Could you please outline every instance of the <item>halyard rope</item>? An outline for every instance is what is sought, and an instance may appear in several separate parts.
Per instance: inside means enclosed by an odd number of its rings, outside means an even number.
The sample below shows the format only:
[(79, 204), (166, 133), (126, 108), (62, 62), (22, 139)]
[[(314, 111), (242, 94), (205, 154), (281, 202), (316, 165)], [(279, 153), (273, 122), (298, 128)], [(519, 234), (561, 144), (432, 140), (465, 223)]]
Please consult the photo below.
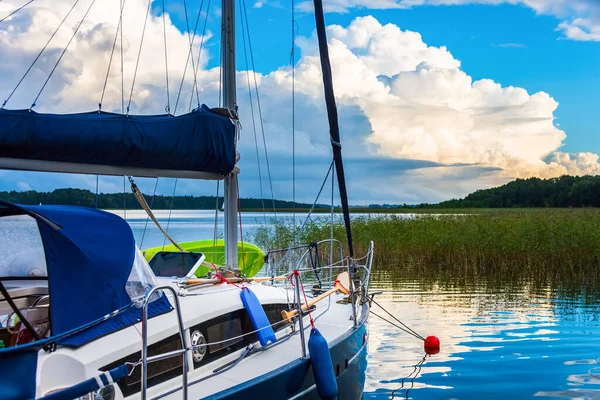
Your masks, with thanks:
[(165, 236), (176, 248), (182, 252), (188, 252), (178, 244), (168, 233), (161, 225), (156, 218), (153, 213), (151, 209), (147, 203), (143, 195), (135, 183), (132, 177), (128, 177), (131, 185), (131, 189), (136, 199), (140, 205), (146, 212), (148, 216), (149, 216), (159, 229)]

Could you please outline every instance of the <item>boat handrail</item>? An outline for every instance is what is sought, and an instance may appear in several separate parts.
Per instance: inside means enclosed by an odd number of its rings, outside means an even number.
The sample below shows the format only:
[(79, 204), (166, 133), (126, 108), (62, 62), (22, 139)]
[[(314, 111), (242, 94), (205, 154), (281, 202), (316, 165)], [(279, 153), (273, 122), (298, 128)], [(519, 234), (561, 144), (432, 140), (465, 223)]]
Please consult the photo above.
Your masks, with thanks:
[[(147, 396), (147, 386), (148, 362), (166, 358), (182, 355), (183, 359), (182, 387), (184, 400), (188, 400), (188, 347), (185, 332), (185, 327), (183, 321), (178, 294), (172, 286), (165, 285), (154, 287), (149, 290), (145, 295), (142, 307), (142, 343), (141, 382), (141, 399), (146, 400)], [(148, 307), (152, 295), (156, 292), (166, 290), (172, 293), (178, 321), (179, 332), (182, 348), (180, 351), (174, 351), (155, 356), (149, 359), (148, 354)]]
[[(142, 370), (141, 384), (142, 388), (141, 396), (142, 400), (146, 400), (147, 384), (147, 365), (152, 362), (177, 356), (183, 355), (183, 373), (182, 380), (183, 398), (188, 399), (188, 352), (194, 348), (205, 347), (215, 343), (204, 343), (200, 345), (188, 345), (179, 302), (179, 297), (199, 295), (195, 293), (178, 292), (171, 286), (158, 286), (147, 292), (143, 300), (142, 325), (142, 359), (140, 363)], [(153, 293), (160, 290), (166, 290), (172, 293), (179, 326), (179, 332), (182, 345), (180, 349), (148, 357), (148, 323), (147, 312), (149, 301)], [(339, 261), (331, 265), (320, 267), (325, 268), (346, 270), (352, 277), (357, 269), (361, 269), (365, 271), (364, 277), (360, 282), (361, 293), (367, 293), (372, 268), (374, 245), (371, 241), (366, 255), (357, 259), (343, 258)], [(300, 338), (302, 352), (300, 358), (304, 359), (308, 357), (306, 346), (306, 339), (304, 323), (304, 315), (302, 311), (301, 278), (300, 274), (294, 274), (294, 283), (295, 297), (294, 306), (297, 310), (298, 332)], [(256, 351), (255, 348), (247, 348), (243, 356), (236, 360), (218, 368), (210, 376), (220, 373), (236, 365), (248, 355)], [(357, 325), (357, 320), (355, 296), (356, 288), (351, 287), (349, 293), (352, 306), (352, 317), (354, 329)], [(284, 338), (288, 339), (294, 334), (296, 324), (292, 322), (292, 332)], [(313, 272), (312, 268), (297, 269), (296, 272)], [(330, 305), (315, 317), (315, 320), (328, 310)], [(204, 377), (191, 383), (195, 384), (208, 378)], [(257, 331), (252, 331), (239, 336), (241, 337), (255, 333)], [(285, 321), (279, 321), (269, 326), (277, 326)], [(229, 338), (222, 342), (228, 342), (237, 338)], [(362, 260), (366, 260), (363, 265), (356, 263)], [(330, 242), (333, 240), (325, 240), (318, 243)], [(272, 346), (266, 346), (263, 350)]]
[[(330, 244), (336, 243), (339, 245), (340, 253), (340, 260), (344, 260), (344, 251), (342, 242), (336, 239), (325, 239), (320, 241), (316, 242), (317, 247), (322, 244), (327, 243), (332, 243)], [(311, 248), (309, 245), (309, 248), (305, 250), (305, 251), (298, 260), (297, 265), (300, 265), (304, 260), (309, 253), (310, 253)]]

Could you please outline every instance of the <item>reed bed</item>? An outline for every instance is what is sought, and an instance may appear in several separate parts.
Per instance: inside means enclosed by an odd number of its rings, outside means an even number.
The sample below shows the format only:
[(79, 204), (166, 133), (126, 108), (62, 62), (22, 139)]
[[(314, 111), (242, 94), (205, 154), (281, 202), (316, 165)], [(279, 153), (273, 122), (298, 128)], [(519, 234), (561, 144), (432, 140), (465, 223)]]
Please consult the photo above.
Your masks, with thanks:
[[(492, 213), (452, 215), (422, 215), (411, 217), (400, 215), (378, 215), (360, 216), (353, 220), (352, 227), (356, 257), (366, 253), (370, 239), (375, 242), (375, 271), (393, 276), (406, 274), (449, 279), (473, 279), (479, 276), (496, 277), (504, 281), (527, 280), (542, 284), (562, 281), (577, 285), (600, 285), (600, 209), (546, 209), (505, 213)], [(298, 243), (312, 242), (331, 237), (329, 218), (322, 217), (316, 219), (301, 232), (288, 222), (278, 222), (273, 228), (261, 227), (256, 230), (254, 238), (264, 248), (286, 248), (296, 234)], [(334, 228), (334, 237), (345, 242), (345, 230), (338, 218)], [(327, 247), (321, 253), (322, 259), (327, 260)]]

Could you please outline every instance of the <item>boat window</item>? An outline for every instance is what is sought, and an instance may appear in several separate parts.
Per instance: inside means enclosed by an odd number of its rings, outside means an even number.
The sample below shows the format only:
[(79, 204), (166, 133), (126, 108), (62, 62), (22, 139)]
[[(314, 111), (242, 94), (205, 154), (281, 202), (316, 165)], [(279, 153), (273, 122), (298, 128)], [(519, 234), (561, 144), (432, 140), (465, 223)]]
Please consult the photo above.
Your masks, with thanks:
[[(241, 349), (258, 340), (256, 333), (248, 334), (255, 330), (246, 309), (240, 309), (212, 319), (197, 325), (190, 328), (190, 334), (193, 336), (195, 331), (199, 331), (209, 344), (205, 355), (199, 361), (194, 358), (194, 369), (199, 367), (229, 354), (234, 351)], [(282, 321), (281, 310), (288, 308), (287, 304), (264, 304), (263, 308), (270, 323), (273, 324)], [(275, 332), (282, 329), (287, 325), (283, 324), (279, 324), (274, 327)]]
[[(133, 266), (130, 275), (126, 284), (126, 290), (133, 302), (144, 297), (147, 292), (157, 285), (156, 279), (142, 253), (136, 246)], [(156, 292), (149, 301), (154, 301), (160, 297), (160, 293)]]
[[(255, 333), (238, 338), (238, 336), (255, 331), (251, 321), (245, 309), (240, 309), (212, 319), (190, 328), (190, 337), (197, 330), (206, 338), (208, 343), (225, 342), (208, 346), (206, 354), (200, 361), (194, 360), (194, 369), (219, 359), (258, 340)], [(180, 376), (182, 372), (182, 356), (178, 356), (148, 364), (148, 388), (174, 378)], [(181, 343), (178, 335), (173, 335), (168, 338), (148, 346), (148, 355), (151, 356), (181, 349)], [(140, 368), (136, 368), (132, 375), (119, 381), (118, 384), (125, 397), (140, 392), (140, 383), (141, 375)], [(281, 310), (287, 308), (288, 304), (264, 304), (263, 308), (271, 324), (281, 321)], [(141, 352), (136, 352), (103, 367), (99, 370), (107, 371), (126, 362), (137, 362), (141, 357)], [(284, 328), (286, 324), (280, 324), (274, 327), (275, 332)]]
[[(148, 364), (148, 387), (152, 387), (175, 377), (181, 376), (183, 367), (183, 356), (179, 355)], [(148, 349), (148, 356), (152, 356), (172, 351), (182, 349), (180, 337), (176, 334), (149, 346)], [(125, 397), (129, 396), (140, 391), (141, 373), (141, 368), (135, 368), (132, 374), (120, 380), (118, 384), (122, 392)], [(121, 365), (126, 362), (136, 363), (141, 357), (141, 351), (139, 351), (99, 369), (103, 371), (107, 371)]]
[(45, 255), (41, 238), (36, 220), (27, 215), (19, 215), (17, 216), (9, 216), (0, 218), (0, 248), (4, 250), (4, 255), (0, 259), (0, 277), (34, 277), (38, 276), (43, 277), (47, 276), (47, 271)]
[[(3, 280), (3, 285), (11, 300), (38, 335), (44, 337), (50, 335), (47, 272), (45, 255), (42, 241), (37, 222), (34, 218), (26, 215), (0, 217), (0, 248), (4, 250), (3, 255), (0, 259), (0, 276)], [(6, 347), (29, 343), (34, 340), (33, 334), (19, 318), (9, 301), (0, 294), (0, 339)]]
[(207, 347), (210, 353), (214, 353), (227, 347), (232, 346), (239, 342), (243, 341), (243, 337), (239, 337), (243, 334), (241, 319), (239, 318), (232, 318), (227, 321), (208, 326), (207, 330), (208, 338), (208, 343), (217, 343)]
[(156, 276), (161, 277), (192, 277), (204, 259), (203, 254), (196, 252), (178, 252), (162, 251), (155, 254), (153, 258), (149, 262), (150, 267)]

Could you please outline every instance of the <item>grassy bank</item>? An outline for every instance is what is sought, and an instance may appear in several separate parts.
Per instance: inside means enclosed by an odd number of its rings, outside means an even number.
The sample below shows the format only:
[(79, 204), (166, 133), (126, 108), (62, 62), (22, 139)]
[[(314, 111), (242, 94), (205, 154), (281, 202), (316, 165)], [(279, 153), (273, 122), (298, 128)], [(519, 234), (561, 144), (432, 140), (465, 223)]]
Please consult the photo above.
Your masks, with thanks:
[[(546, 211), (548, 208), (418, 208), (414, 207), (408, 208), (386, 208), (354, 207), (349, 210), (353, 214), (499, 214), (512, 213)], [(311, 208), (276, 208), (277, 213), (308, 213)], [(241, 211), (246, 212), (265, 212), (270, 215), (273, 210), (264, 210), (261, 208), (242, 208)], [(329, 208), (314, 208), (312, 214), (329, 214), (332, 210)], [(334, 214), (342, 214), (342, 208), (334, 208)]]
[[(353, 220), (353, 233), (356, 252), (358, 256), (365, 253), (370, 239), (375, 242), (375, 263), (378, 270), (396, 274), (408, 273), (457, 279), (470, 279), (479, 275), (494, 276), (508, 280), (528, 279), (557, 282), (563, 280), (584, 285), (600, 283), (600, 209), (539, 209), (505, 212), (486, 212), (475, 214), (451, 215), (422, 215), (414, 218), (398, 215), (371, 215)], [(277, 226), (275, 234), (259, 227), (256, 238), (262, 246), (271, 248), (286, 247), (292, 235), (292, 227), (283, 223)], [(301, 235), (300, 242), (309, 242), (330, 237), (328, 220), (323, 217), (307, 227)], [(336, 238), (344, 241), (344, 226), (336, 225), (334, 230)]]

